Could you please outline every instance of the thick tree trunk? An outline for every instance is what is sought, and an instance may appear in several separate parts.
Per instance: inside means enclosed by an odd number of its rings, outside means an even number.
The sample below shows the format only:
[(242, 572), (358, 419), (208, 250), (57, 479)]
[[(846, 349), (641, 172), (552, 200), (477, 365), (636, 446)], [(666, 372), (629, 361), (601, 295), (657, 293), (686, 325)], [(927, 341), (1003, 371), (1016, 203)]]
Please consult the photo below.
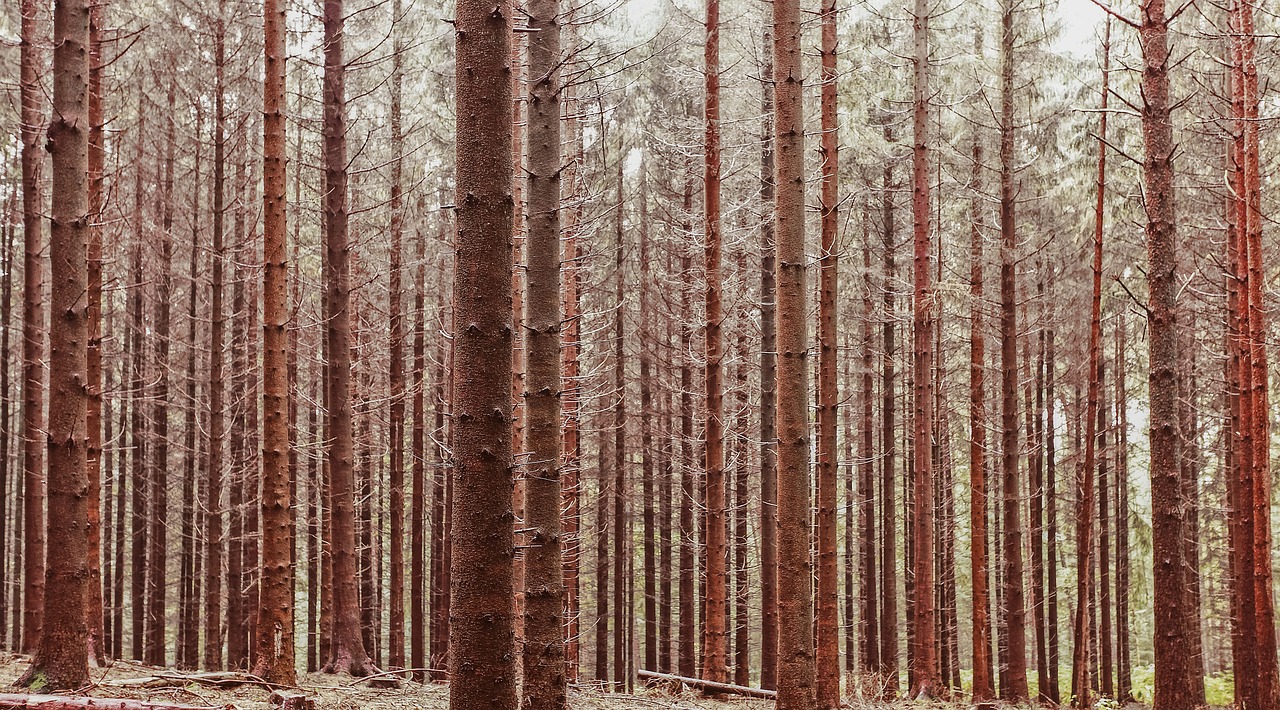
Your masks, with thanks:
[(839, 630), (836, 557), (837, 440), (837, 366), (838, 347), (836, 336), (838, 273), (837, 233), (839, 193), (837, 100), (836, 29), (837, 13), (836, 0), (823, 0), (821, 8), (821, 137), (819, 149), (821, 160), (821, 241), (819, 262), (817, 424), (816, 476), (817, 488), (817, 511), (816, 664), (816, 695), (818, 707), (826, 709), (839, 708), (841, 698), (838, 634)]
[(490, 158), (512, 154), (512, 103), (509, 61), (514, 19), (510, 2), (491, 3), (463, 0), (457, 6), (457, 221), (454, 299), (456, 332), (453, 384), (455, 491), (452, 531), (449, 655), (452, 708), (488, 707), (503, 710), (516, 708), (512, 501), (513, 491), (512, 427), (512, 313), (511, 290), (513, 207), (511, 161)]
[(253, 674), (275, 684), (292, 685), (296, 682), (294, 655), (294, 612), (292, 543), (294, 523), (290, 465), (290, 402), (286, 324), (288, 319), (288, 248), (287, 243), (285, 131), (285, 7), (277, 0), (264, 0), (263, 179), (263, 248), (264, 262), (262, 304), (263, 311), (262, 384), (263, 397), (262, 462), (260, 504), (262, 527), (262, 552)]
[(561, 426), (561, 263), (560, 216), (561, 205), (560, 0), (529, 0), (526, 4), (530, 27), (536, 29), (529, 39), (528, 152), (528, 181), (525, 361), (525, 425), (530, 461), (525, 484), (525, 527), (531, 530), (525, 555), (523, 683), (523, 707), (529, 710), (557, 710), (567, 707), (565, 661), (564, 596), (561, 512), (562, 431)]
[(348, 673), (359, 678), (377, 672), (362, 639), (357, 585), (356, 532), (354, 508), (355, 491), (351, 384), (350, 247), (348, 237), (347, 170), (345, 88), (345, 62), (343, 50), (344, 12), (342, 0), (324, 1), (324, 102), (323, 153), (325, 188), (323, 214), (326, 249), (325, 299), (327, 304), (328, 386), (327, 439), (329, 514), (331, 518), (330, 543), (333, 580), (330, 651), (323, 670), (332, 673)]
[(1156, 673), (1153, 704), (1158, 707), (1193, 707), (1192, 660), (1186, 652), (1194, 619), (1185, 580), (1189, 545), (1197, 543), (1186, 538), (1186, 514), (1182, 499), (1179, 461), (1180, 443), (1177, 418), (1176, 227), (1175, 217), (1172, 126), (1170, 98), (1168, 22), (1164, 0), (1142, 0), (1139, 36), (1143, 55), (1142, 94), (1144, 98), (1142, 117), (1144, 149), (1143, 172), (1146, 198), (1148, 263), (1150, 433), (1154, 604), (1154, 658)]
[(88, 395), (86, 386), (87, 302), (84, 296), (87, 287), (88, 167), (88, 117), (87, 96), (89, 9), (84, 0), (57, 0), (54, 11), (53, 110), (48, 135), (52, 164), (50, 253), (51, 257), (49, 415), (47, 433), (48, 459), (48, 544), (59, 554), (50, 555), (45, 568), (45, 607), (59, 612), (44, 616), (35, 657), (16, 685), (57, 691), (78, 689), (89, 683), (85, 606), (88, 566), (86, 418)]
[(702, 650), (702, 677), (706, 680), (721, 683), (728, 682), (727, 657), (727, 581), (725, 524), (724, 417), (722, 371), (723, 350), (721, 292), (721, 191), (719, 27), (719, 0), (706, 0), (704, 62), (705, 92), (704, 121), (704, 222), (705, 246), (704, 264), (706, 281), (704, 346), (705, 428), (704, 458), (705, 542), (705, 609)]
[[(44, 410), (45, 397), (43, 375), (44, 344), (46, 316), (43, 311), (43, 200), (40, 189), (43, 160), (39, 143), (43, 125), (41, 106), (43, 91), (39, 78), (43, 68), (38, 3), (34, 0), (23, 0), (21, 7), (20, 81), (24, 255), (23, 320), (23, 425), (22, 534), (23, 568), (21, 644), (15, 642), (13, 646), (31, 654), (39, 647), (45, 593), (45, 541), (44, 511), (45, 505), (44, 451), (46, 444)], [(15, 637), (20, 628), (14, 623)]]
[(779, 710), (806, 710), (815, 707), (815, 677), (813, 631), (812, 564), (810, 557), (810, 503), (808, 400), (807, 260), (805, 256), (803, 85), (800, 10), (798, 0), (775, 0), (773, 5), (775, 120), (778, 188), (775, 203), (775, 235), (777, 246), (777, 281), (778, 423), (778, 575), (779, 579), (778, 704)]
[(1018, 402), (1016, 271), (1017, 232), (1015, 222), (1017, 190), (1014, 160), (1014, 33), (1013, 0), (1004, 0), (1002, 16), (1000, 154), (1001, 288), (1002, 447), (1003, 539), (1004, 553), (1003, 606), (1008, 632), (1008, 673), (1002, 675), (1001, 698), (1015, 702), (1027, 700), (1025, 607), (1023, 585), (1023, 544), (1020, 517)]
[(913, 19), (914, 63), (913, 101), (913, 268), (914, 284), (912, 308), (913, 320), (913, 513), (911, 517), (912, 569), (911, 621), (912, 639), (910, 697), (928, 698), (937, 696), (941, 691), (936, 644), (936, 614), (934, 592), (934, 477), (932, 451), (934, 440), (933, 349), (935, 307), (930, 265), (931, 245), (928, 118), (930, 97), (929, 76), (928, 8), (926, 0), (915, 0)]

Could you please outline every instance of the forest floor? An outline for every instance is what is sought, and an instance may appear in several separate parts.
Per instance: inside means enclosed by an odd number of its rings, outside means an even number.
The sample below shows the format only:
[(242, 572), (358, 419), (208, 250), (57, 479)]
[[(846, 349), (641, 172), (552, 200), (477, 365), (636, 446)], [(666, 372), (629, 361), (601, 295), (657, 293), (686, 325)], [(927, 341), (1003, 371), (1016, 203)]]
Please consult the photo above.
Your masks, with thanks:
[[(184, 672), (121, 661), (104, 668), (90, 669), (94, 684), (85, 694), (97, 698), (118, 698), (236, 710), (270, 710), (269, 692), (259, 686), (247, 685), (231, 688), (219, 688), (195, 682), (183, 682)], [(448, 689), (445, 685), (405, 682), (400, 689), (369, 688), (367, 683), (353, 683), (350, 677), (321, 674), (299, 675), (300, 691), (315, 699), (320, 710), (445, 710), (448, 706)], [(571, 689), (570, 705), (573, 710), (643, 710), (647, 708), (667, 710), (772, 710), (772, 701), (739, 699), (713, 700), (701, 698), (695, 691), (676, 696), (659, 689), (642, 689), (636, 695), (607, 693), (585, 687)], [(0, 653), (0, 692), (13, 692), (10, 686), (30, 664), (29, 656)], [(143, 687), (142, 679), (152, 679), (148, 686), (164, 684), (168, 687)]]

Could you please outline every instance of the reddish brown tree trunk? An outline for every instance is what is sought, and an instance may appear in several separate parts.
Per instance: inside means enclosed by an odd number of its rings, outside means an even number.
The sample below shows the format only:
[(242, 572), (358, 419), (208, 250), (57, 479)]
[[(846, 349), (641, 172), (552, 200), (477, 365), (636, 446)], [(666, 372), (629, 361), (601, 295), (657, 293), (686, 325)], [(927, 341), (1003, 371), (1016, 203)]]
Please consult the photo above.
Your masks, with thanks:
[[(89, 29), (88, 117), (89, 126), (88, 178), (89, 182), (88, 213), (90, 219), (87, 248), (88, 306), (87, 377), (89, 402), (86, 417), (89, 486), (87, 506), (90, 553), (87, 561), (90, 575), (86, 612), (90, 638), (88, 651), (93, 662), (100, 666), (105, 664), (103, 594), (101, 573), (102, 503), (102, 363), (101, 359), (102, 239), (103, 172), (105, 159), (103, 94), (102, 85), (104, 69), (101, 53), (101, 32), (106, 2), (90, 4)], [(171, 199), (172, 182), (168, 180), (166, 201)]]
[(737, 369), (737, 403), (738, 413), (737, 424), (733, 519), (733, 548), (735, 575), (734, 642), (734, 683), (738, 685), (748, 685), (750, 681), (750, 638), (749, 605), (750, 600), (748, 546), (749, 474), (751, 458), (747, 443), (749, 405), (747, 384), (749, 367), (745, 357), (748, 351), (746, 334), (740, 330), (737, 341), (740, 360)]
[(143, 168), (145, 161), (143, 138), (146, 133), (146, 106), (139, 90), (139, 110), (143, 115), (138, 124), (136, 142), (134, 197), (131, 228), (133, 233), (128, 282), (129, 336), (132, 342), (129, 388), (130, 405), (130, 430), (133, 453), (130, 477), (131, 498), (130, 521), (131, 547), (130, 552), (131, 656), (134, 661), (144, 661), (146, 639), (146, 592), (149, 521), (148, 458), (148, 422), (144, 416), (144, 398), (147, 380), (147, 350), (144, 338), (144, 281), (142, 259), (145, 237), (143, 233)]
[(1117, 420), (1116, 523), (1116, 583), (1117, 669), (1118, 673), (1116, 700), (1126, 703), (1132, 699), (1132, 672), (1129, 636), (1129, 589), (1130, 581), (1128, 475), (1128, 424), (1127, 413), (1128, 409), (1125, 361), (1127, 354), (1126, 342), (1127, 324), (1123, 312), (1118, 318), (1116, 329), (1115, 379)]
[(914, 63), (913, 104), (913, 180), (912, 203), (914, 236), (913, 270), (914, 280), (913, 303), (913, 499), (914, 511), (911, 517), (912, 567), (913, 572), (910, 616), (912, 623), (911, 683), (910, 694), (913, 698), (934, 697), (941, 691), (936, 644), (936, 614), (934, 594), (934, 476), (932, 454), (934, 431), (933, 361), (934, 298), (930, 267), (931, 245), (928, 115), (930, 98), (929, 79), (928, 9), (925, 0), (916, 0), (913, 18)]
[(861, 536), (859, 555), (861, 559), (860, 612), (862, 654), (861, 672), (868, 675), (878, 673), (881, 666), (879, 629), (880, 625), (877, 561), (877, 540), (873, 421), (874, 379), (874, 350), (873, 339), (874, 297), (875, 287), (872, 268), (869, 204), (865, 216), (867, 233), (863, 251), (863, 300), (861, 404), (858, 452), (859, 488), (859, 525)]
[(702, 678), (714, 682), (727, 682), (727, 572), (726, 568), (724, 439), (722, 365), (723, 353), (721, 291), (721, 249), (720, 180), (721, 160), (720, 135), (719, 0), (706, 0), (704, 62), (705, 92), (704, 194), (705, 266), (705, 358), (704, 381), (706, 404), (704, 455), (704, 498), (706, 507), (705, 536), (706, 557), (702, 657)]
[(823, 0), (821, 8), (821, 137), (819, 151), (821, 158), (821, 249), (819, 261), (817, 419), (817, 452), (816, 465), (817, 497), (816, 697), (819, 708), (839, 708), (841, 694), (838, 638), (839, 630), (836, 557), (837, 421), (838, 412), (836, 318), (838, 279), (837, 227), (839, 194), (836, 49), (837, 0)]
[[(564, 272), (562, 295), (564, 334), (561, 353), (562, 380), (565, 384), (565, 395), (563, 399), (563, 468), (562, 501), (565, 547), (564, 551), (566, 667), (566, 681), (576, 682), (579, 676), (580, 626), (579, 608), (581, 540), (580, 502), (581, 462), (579, 408), (580, 394), (580, 379), (581, 288), (579, 266), (580, 252), (578, 238), (583, 209), (581, 183), (581, 172), (584, 159), (582, 128), (576, 115), (579, 104), (573, 100), (572, 87), (568, 87), (567, 115), (576, 117), (570, 120), (574, 153), (566, 171), (569, 193), (576, 204), (570, 215), (570, 222), (566, 229), (561, 259)], [(570, 32), (571, 48), (574, 34)]]
[(87, 95), (89, 8), (83, 0), (57, 0), (54, 11), (53, 110), (48, 134), (52, 165), (50, 252), (51, 258), (49, 418), (47, 432), (48, 460), (48, 544), (58, 554), (50, 555), (45, 570), (45, 606), (59, 613), (45, 615), (33, 663), (15, 684), (47, 690), (74, 690), (89, 683), (85, 605), (88, 571), (87, 488), (86, 413), (88, 404), (86, 384), (87, 302), (84, 296), (87, 287), (88, 129)]
[(639, 385), (640, 391), (642, 492), (644, 591), (644, 670), (663, 670), (658, 664), (659, 607), (657, 569), (657, 512), (655, 508), (655, 464), (653, 416), (654, 412), (652, 366), (652, 306), (649, 293), (651, 256), (648, 209), (648, 177), (641, 165), (639, 249), (640, 282), (638, 287), (639, 309)]
[[(22, 533), (23, 569), (21, 642), (13, 646), (29, 653), (35, 652), (39, 645), (45, 594), (45, 537), (44, 514), (45, 500), (44, 451), (47, 441), (45, 434), (43, 364), (45, 321), (43, 309), (43, 200), (40, 189), (43, 160), (39, 143), (43, 125), (41, 106), (43, 92), (39, 77), (44, 65), (37, 46), (41, 44), (38, 4), (35, 0), (23, 0), (21, 7), (20, 81), (24, 255), (23, 320), (23, 428)], [(14, 634), (20, 633), (15, 622)]]
[[(426, 338), (426, 245), (425, 228), (419, 227), (415, 238), (417, 267), (414, 288), (413, 362), (411, 371), (413, 396), (412, 403), (413, 424), (411, 437), (412, 459), (410, 546), (410, 611), (409, 628), (410, 640), (409, 665), (420, 670), (429, 663), (427, 634), (429, 622), (429, 611), (433, 612), (438, 595), (434, 586), (428, 591), (428, 551), (432, 556), (430, 572), (432, 582), (437, 582), (435, 553), (437, 541), (435, 530), (436, 515), (432, 509), (432, 534), (430, 551), (427, 546), (427, 432), (426, 389), (427, 385)], [(425, 673), (415, 672), (414, 680), (425, 680)]]
[(1093, 548), (1092, 515), (1094, 508), (1094, 472), (1096, 465), (1096, 452), (1100, 381), (1101, 293), (1106, 177), (1106, 145), (1109, 89), (1110, 23), (1108, 22), (1104, 47), (1094, 224), (1090, 331), (1088, 345), (1088, 391), (1085, 418), (1085, 453), (1078, 480), (1079, 487), (1076, 526), (1077, 560), (1077, 604), (1073, 629), (1074, 648), (1073, 659), (1072, 693), (1076, 707), (1090, 707), (1092, 703), (1089, 694), (1093, 684), (1090, 677), (1089, 649), (1092, 645), (1086, 620), (1088, 600), (1092, 595)]
[(525, 484), (525, 527), (531, 529), (525, 556), (524, 602), (523, 705), (527, 710), (559, 710), (566, 707), (564, 599), (561, 511), (561, 400), (563, 389), (561, 374), (561, 267), (560, 212), (561, 206), (560, 51), (559, 0), (529, 0), (526, 5), (530, 27), (537, 30), (529, 36), (530, 80), (528, 102), (528, 209), (525, 362), (525, 423), (530, 462)]
[[(692, 367), (689, 355), (692, 346), (691, 301), (690, 289), (687, 285), (691, 280), (691, 258), (686, 250), (681, 256), (680, 272), (687, 287), (681, 288), (681, 356), (680, 376), (681, 448), (681, 499), (679, 515), (679, 525), (681, 540), (679, 560), (679, 598), (678, 669), (680, 676), (696, 677), (696, 610), (695, 585), (697, 574), (697, 534), (694, 521), (696, 475), (694, 468), (692, 445), (693, 438)], [(685, 214), (689, 213), (692, 201), (691, 186), (686, 182), (683, 197)]]
[(263, 248), (264, 262), (262, 304), (263, 311), (262, 382), (263, 399), (262, 462), (260, 505), (262, 528), (262, 544), (253, 674), (274, 684), (293, 685), (296, 681), (294, 654), (294, 609), (292, 568), (293, 508), (290, 465), (290, 402), (286, 324), (288, 319), (288, 250), (287, 241), (285, 131), (285, 7), (277, 0), (264, 0), (263, 13), (264, 48), (263, 129)]
[(613, 378), (614, 389), (613, 426), (614, 441), (613, 452), (613, 596), (614, 623), (613, 628), (613, 681), (617, 690), (624, 692), (631, 681), (627, 670), (630, 647), (625, 638), (632, 603), (623, 600), (630, 596), (631, 573), (628, 566), (631, 531), (626, 509), (629, 494), (627, 486), (626, 418), (625, 339), (626, 280), (624, 260), (625, 245), (623, 223), (624, 210), (623, 159), (627, 152), (622, 144), (617, 165), (617, 187), (615, 219), (615, 255), (614, 274), (615, 296), (613, 358), (614, 369)]
[(355, 491), (351, 384), (350, 246), (348, 240), (347, 171), (345, 89), (345, 61), (343, 51), (344, 12), (342, 0), (324, 1), (324, 105), (323, 150), (326, 193), (323, 208), (326, 248), (325, 299), (327, 304), (328, 376), (327, 446), (329, 515), (331, 519), (330, 542), (333, 581), (330, 649), (323, 671), (360, 677), (376, 671), (362, 640), (357, 582), (356, 533), (354, 506)]
[(777, 705), (780, 710), (807, 710), (815, 706), (815, 677), (813, 631), (812, 567), (809, 530), (810, 502), (808, 402), (807, 261), (804, 251), (804, 146), (800, 10), (798, 0), (776, 0), (773, 4), (775, 119), (778, 188), (775, 203), (775, 235), (777, 247), (777, 283), (778, 421), (778, 566), (779, 588), (778, 690)]
[(456, 9), (457, 39), (457, 253), (454, 294), (456, 328), (453, 405), (453, 455), (456, 467), (452, 532), (449, 655), (452, 708), (488, 707), (502, 710), (516, 708), (512, 512), (513, 481), (511, 412), (512, 368), (511, 295), (512, 163), (491, 157), (512, 155), (512, 91), (508, 66), (514, 19), (510, 2), (492, 3), (463, 0)]

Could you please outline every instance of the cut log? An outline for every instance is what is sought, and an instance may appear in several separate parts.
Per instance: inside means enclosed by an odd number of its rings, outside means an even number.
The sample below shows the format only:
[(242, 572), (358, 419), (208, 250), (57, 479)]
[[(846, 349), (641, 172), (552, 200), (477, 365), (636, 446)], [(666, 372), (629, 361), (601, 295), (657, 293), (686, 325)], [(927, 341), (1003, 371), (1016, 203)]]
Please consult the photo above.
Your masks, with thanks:
[[(211, 706), (191, 706), (131, 699), (119, 699), (2, 693), (0, 697), (0, 710), (220, 710)], [(233, 705), (218, 706), (224, 710), (233, 710)]]
[(776, 691), (724, 683), (714, 682), (701, 679), (656, 672), (642, 669), (637, 672), (638, 678), (643, 681), (658, 683), (682, 684), (712, 694), (729, 694), (752, 698), (769, 699), (776, 699)]
[(279, 710), (316, 710), (316, 705), (315, 701), (304, 694), (288, 692), (277, 690), (271, 693), (269, 701), (273, 707)]

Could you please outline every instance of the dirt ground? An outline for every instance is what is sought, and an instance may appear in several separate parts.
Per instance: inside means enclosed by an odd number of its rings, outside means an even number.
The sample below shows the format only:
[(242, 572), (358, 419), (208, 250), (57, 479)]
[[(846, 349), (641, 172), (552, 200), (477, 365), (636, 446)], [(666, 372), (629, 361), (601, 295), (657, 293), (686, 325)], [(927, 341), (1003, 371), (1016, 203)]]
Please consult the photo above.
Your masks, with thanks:
[[(128, 662), (116, 662), (109, 667), (90, 669), (94, 684), (84, 695), (101, 698), (124, 698), (237, 710), (270, 710), (269, 692), (261, 687), (247, 685), (226, 689), (185, 681), (181, 672)], [(448, 708), (448, 689), (443, 685), (404, 682), (400, 689), (376, 689), (347, 677), (321, 674), (306, 674), (299, 677), (301, 690), (317, 700), (317, 707), (326, 710), (441, 710)], [(747, 699), (707, 700), (692, 692), (677, 696), (655, 689), (642, 689), (635, 695), (604, 693), (584, 687), (571, 689), (570, 705), (575, 710), (614, 710), (650, 708), (668, 710), (764, 710), (773, 708), (773, 702)], [(9, 686), (29, 664), (30, 657), (0, 653), (0, 692), (14, 692)], [(165, 685), (169, 687), (142, 687), (138, 684), (145, 678), (152, 678), (150, 685)]]

